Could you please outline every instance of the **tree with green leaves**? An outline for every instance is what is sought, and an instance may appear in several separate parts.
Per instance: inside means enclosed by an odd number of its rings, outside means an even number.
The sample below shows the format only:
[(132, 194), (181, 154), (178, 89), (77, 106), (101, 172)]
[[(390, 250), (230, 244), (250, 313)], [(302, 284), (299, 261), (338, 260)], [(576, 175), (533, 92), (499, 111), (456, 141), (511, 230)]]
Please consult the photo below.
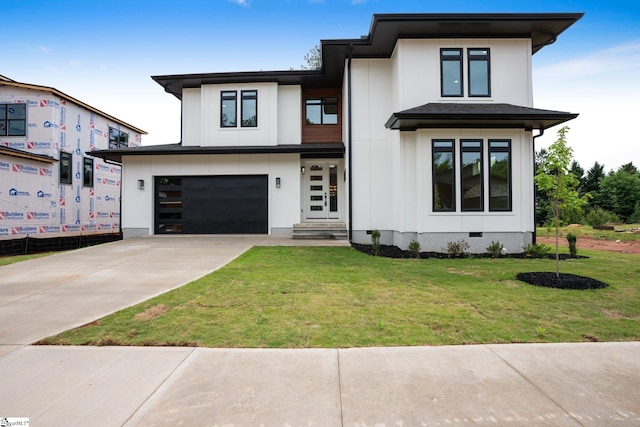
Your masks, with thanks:
[(594, 196), (598, 191), (600, 186), (600, 182), (606, 175), (604, 171), (604, 165), (600, 164), (596, 161), (592, 167), (586, 172), (583, 183), (583, 191), (586, 193), (590, 193)]
[(597, 197), (598, 204), (604, 209), (613, 212), (626, 222), (630, 222), (636, 219), (634, 214), (640, 204), (640, 174), (630, 172), (629, 165), (633, 166), (629, 163), (620, 167), (616, 172), (612, 172), (601, 181)]
[(534, 180), (539, 190), (545, 194), (554, 216), (556, 248), (556, 277), (560, 278), (559, 267), (559, 230), (560, 214), (563, 209), (576, 209), (587, 203), (585, 196), (580, 196), (577, 190), (579, 179), (569, 170), (573, 156), (573, 150), (568, 144), (566, 136), (570, 128), (565, 126), (558, 131), (558, 139), (548, 147), (540, 161)]
[(322, 54), (320, 46), (316, 45), (316, 46), (312, 47), (304, 57), (305, 63), (301, 67), (301, 69), (306, 70), (320, 70), (322, 67)]

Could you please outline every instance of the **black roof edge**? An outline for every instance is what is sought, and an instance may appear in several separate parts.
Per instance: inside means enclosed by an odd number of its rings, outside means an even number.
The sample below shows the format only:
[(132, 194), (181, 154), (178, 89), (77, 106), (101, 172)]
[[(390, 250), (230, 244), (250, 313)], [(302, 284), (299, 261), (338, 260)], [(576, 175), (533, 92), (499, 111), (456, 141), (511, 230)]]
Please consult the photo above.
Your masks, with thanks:
[(298, 153), (307, 155), (314, 154), (319, 156), (344, 154), (345, 150), (344, 143), (318, 143), (292, 144), (269, 146), (211, 146), (203, 147), (199, 146), (185, 147), (179, 143), (174, 144), (150, 146), (130, 147), (121, 149), (101, 150), (92, 151), (86, 153), (92, 156), (119, 163), (122, 163), (122, 156), (165, 155), (213, 155), (236, 154), (283, 154)]
[(58, 159), (47, 155), (33, 153), (26, 151), (2, 145), (0, 145), (0, 154), (16, 157), (29, 159), (45, 163), (54, 163), (58, 162)]

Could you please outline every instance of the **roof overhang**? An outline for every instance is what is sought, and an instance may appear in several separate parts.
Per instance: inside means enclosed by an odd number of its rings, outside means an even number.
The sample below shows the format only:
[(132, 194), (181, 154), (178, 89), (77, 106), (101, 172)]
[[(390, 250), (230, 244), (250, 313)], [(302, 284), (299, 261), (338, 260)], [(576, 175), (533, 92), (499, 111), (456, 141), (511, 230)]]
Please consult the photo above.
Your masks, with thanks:
[(113, 162), (122, 163), (123, 156), (146, 156), (151, 155), (155, 156), (172, 155), (213, 155), (236, 154), (283, 154), (298, 153), (307, 157), (311, 156), (324, 157), (343, 156), (345, 151), (345, 147), (343, 143), (290, 144), (285, 145), (265, 146), (215, 146), (203, 147), (195, 146), (185, 147), (179, 144), (132, 147), (108, 150), (97, 150), (86, 153), (89, 155)]
[(527, 130), (538, 129), (546, 129), (576, 118), (578, 114), (558, 111), (537, 109), (506, 104), (492, 104), (488, 103), (480, 104), (456, 103), (430, 103), (418, 107), (392, 114), (385, 124), (385, 128), (403, 131), (414, 131), (418, 129), (433, 128), (518, 128)]
[(13, 148), (0, 145), (0, 154), (6, 155), (8, 156), (27, 159), (45, 163), (52, 164), (58, 162), (58, 160), (50, 156), (38, 154), (33, 153)]
[(554, 42), (558, 36), (582, 17), (583, 13), (466, 13), (462, 14), (375, 14), (372, 19), (369, 34), (355, 39), (321, 40), (322, 70), (265, 71), (267, 72), (234, 72), (154, 76), (151, 77), (167, 91), (181, 100), (183, 88), (195, 88), (205, 84), (275, 82), (282, 85), (293, 84), (312, 88), (321, 87), (341, 87), (344, 74), (345, 61), (349, 58), (390, 58), (399, 39), (482, 38), (521, 38), (532, 39), (532, 54)]

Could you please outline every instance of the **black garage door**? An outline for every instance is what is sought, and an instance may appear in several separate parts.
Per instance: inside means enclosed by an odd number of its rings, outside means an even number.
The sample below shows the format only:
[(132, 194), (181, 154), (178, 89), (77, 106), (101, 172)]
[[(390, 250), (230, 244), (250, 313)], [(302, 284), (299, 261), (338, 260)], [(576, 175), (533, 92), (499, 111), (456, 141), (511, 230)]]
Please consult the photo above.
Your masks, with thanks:
[(224, 176), (155, 177), (156, 202), (155, 217), (155, 233), (206, 234), (268, 234), (268, 175), (233, 175)]

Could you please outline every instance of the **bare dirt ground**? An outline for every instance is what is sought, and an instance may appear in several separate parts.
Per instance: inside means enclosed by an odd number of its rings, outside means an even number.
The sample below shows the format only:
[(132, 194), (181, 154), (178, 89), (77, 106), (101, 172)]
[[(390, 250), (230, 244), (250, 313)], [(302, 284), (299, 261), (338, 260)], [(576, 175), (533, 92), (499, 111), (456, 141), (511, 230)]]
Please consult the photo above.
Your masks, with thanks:
[[(590, 249), (610, 251), (614, 252), (640, 255), (640, 241), (621, 241), (617, 242), (612, 240), (597, 239), (592, 237), (580, 236), (577, 241), (578, 253), (579, 254), (580, 249)], [(545, 244), (554, 247), (555, 245), (555, 238), (551, 237), (538, 237), (536, 242)], [(567, 246), (566, 238), (560, 237), (560, 246)]]

